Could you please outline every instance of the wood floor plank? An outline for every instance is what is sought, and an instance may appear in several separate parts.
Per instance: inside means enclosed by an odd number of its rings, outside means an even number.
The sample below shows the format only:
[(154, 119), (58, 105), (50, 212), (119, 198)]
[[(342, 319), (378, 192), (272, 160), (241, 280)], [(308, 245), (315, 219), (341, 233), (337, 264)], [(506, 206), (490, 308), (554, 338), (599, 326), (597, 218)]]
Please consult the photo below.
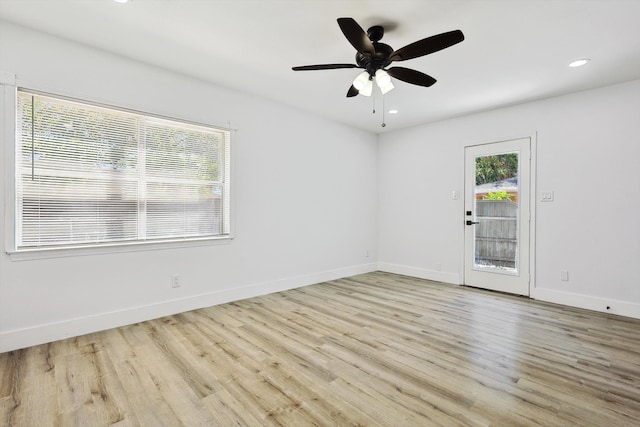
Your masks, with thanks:
[(498, 293), (376, 272), (235, 302), (6, 353), (0, 354), (0, 426), (352, 426), (640, 426), (640, 320), (581, 310)]

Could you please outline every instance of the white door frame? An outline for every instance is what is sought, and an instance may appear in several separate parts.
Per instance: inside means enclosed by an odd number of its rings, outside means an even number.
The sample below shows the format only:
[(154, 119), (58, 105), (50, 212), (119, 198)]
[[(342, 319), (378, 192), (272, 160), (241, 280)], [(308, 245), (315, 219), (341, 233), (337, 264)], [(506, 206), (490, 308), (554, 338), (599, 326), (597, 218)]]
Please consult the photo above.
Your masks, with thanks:
[[(530, 182), (529, 205), (530, 214), (529, 221), (529, 298), (535, 299), (536, 259), (536, 212), (537, 190), (537, 132), (532, 132), (527, 134), (503, 138), (497, 138), (493, 140), (468, 144), (463, 147), (463, 170), (466, 170), (466, 160), (465, 155), (467, 147), (497, 143), (526, 138), (530, 138)], [(462, 251), (461, 271), (462, 285), (466, 284), (465, 269), (465, 250)], [(463, 203), (463, 211), (461, 216), (463, 227), (466, 227), (465, 203)], [(462, 232), (462, 239), (463, 248), (465, 248), (465, 232)], [(463, 192), (466, 197), (466, 186)]]

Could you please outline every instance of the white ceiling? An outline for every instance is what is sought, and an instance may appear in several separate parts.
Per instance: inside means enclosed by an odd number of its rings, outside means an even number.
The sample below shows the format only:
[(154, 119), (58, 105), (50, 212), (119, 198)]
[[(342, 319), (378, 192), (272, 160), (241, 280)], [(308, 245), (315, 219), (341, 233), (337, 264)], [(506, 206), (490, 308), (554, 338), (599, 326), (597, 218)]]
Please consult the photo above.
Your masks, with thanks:
[[(640, 78), (640, 0), (168, 0), (133, 0), (128, 4), (119, 4), (111, 0), (0, 0), (0, 18), (224, 86), (255, 94), (377, 133), (471, 113)], [(359, 69), (293, 72), (291, 66), (330, 63), (354, 63), (355, 50), (345, 38), (336, 22), (337, 17), (352, 17), (365, 29), (378, 23), (387, 29), (382, 41), (397, 49), (417, 40), (442, 32), (459, 29), (465, 34), (466, 40), (443, 51), (397, 64), (424, 72), (439, 80), (430, 89), (395, 81), (396, 89), (384, 96), (384, 109), (397, 108), (400, 114), (386, 117), (387, 126), (382, 129), (381, 96), (377, 96), (377, 114), (372, 114), (373, 99), (361, 96), (346, 98), (346, 93)], [(570, 61), (581, 57), (593, 58), (587, 66), (573, 69), (567, 66)]]

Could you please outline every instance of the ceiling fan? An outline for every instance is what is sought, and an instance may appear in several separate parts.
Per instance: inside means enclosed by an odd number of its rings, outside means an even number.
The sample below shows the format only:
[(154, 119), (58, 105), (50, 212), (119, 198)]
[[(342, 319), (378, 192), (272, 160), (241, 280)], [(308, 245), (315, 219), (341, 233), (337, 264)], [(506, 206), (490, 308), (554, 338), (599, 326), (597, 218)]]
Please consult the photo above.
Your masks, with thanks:
[(365, 70), (357, 76), (347, 93), (346, 97), (353, 97), (359, 94), (371, 96), (374, 79), (383, 94), (394, 88), (391, 77), (411, 84), (428, 87), (435, 83), (436, 79), (419, 71), (403, 67), (396, 66), (386, 69), (392, 62), (408, 60), (430, 54), (454, 45), (464, 40), (464, 34), (459, 30), (450, 31), (422, 39), (394, 51), (389, 45), (380, 42), (384, 34), (384, 28), (378, 25), (370, 27), (366, 33), (359, 24), (352, 18), (337, 18), (338, 25), (347, 39), (357, 51), (355, 56), (356, 64), (323, 64), (291, 67), (295, 71), (321, 70), (350, 68), (361, 68)]

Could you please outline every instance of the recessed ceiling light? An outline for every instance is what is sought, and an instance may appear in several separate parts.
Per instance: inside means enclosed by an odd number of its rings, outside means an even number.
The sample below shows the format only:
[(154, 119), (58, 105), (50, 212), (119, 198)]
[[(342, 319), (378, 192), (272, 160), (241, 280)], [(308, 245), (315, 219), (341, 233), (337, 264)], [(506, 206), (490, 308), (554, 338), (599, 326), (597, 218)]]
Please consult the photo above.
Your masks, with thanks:
[(387, 113), (392, 114), (398, 114), (399, 111), (396, 109), (391, 109), (387, 111), (389, 112)]
[(575, 60), (570, 63), (569, 62), (569, 67), (574, 67), (572, 68), (579, 67), (580, 67), (587, 64), (587, 63), (591, 61), (591, 59), (589, 58), (581, 58)]
[(130, 2), (130, 0), (113, 0), (118, 3), (122, 3), (122, 4)]

